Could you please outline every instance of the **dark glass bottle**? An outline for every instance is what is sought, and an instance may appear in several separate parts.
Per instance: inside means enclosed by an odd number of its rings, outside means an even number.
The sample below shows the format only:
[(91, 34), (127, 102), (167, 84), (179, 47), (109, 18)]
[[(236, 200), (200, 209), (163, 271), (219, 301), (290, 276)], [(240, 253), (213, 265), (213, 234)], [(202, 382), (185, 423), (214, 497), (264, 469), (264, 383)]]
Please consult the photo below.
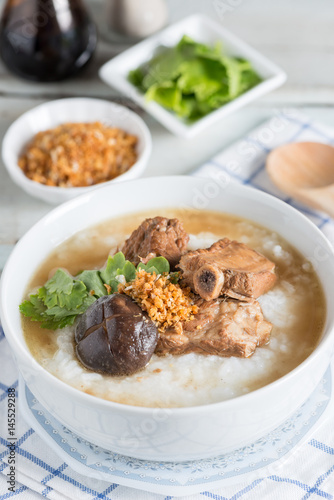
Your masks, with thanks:
[(3, 60), (9, 70), (21, 77), (31, 80), (40, 81), (57, 81), (72, 75), (85, 66), (90, 59), (95, 49), (97, 40), (96, 28), (81, 0), (7, 0), (0, 23), (0, 53)]

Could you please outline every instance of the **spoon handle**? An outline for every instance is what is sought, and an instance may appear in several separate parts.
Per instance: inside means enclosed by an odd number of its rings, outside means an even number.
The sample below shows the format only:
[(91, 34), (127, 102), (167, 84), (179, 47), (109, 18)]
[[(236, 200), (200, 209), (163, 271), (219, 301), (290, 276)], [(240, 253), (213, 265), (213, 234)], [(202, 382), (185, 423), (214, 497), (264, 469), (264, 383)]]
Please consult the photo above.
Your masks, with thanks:
[(316, 209), (327, 213), (330, 217), (334, 218), (334, 185), (330, 185), (323, 188), (301, 189), (296, 193), (294, 195), (297, 200), (297, 195), (298, 193), (298, 198), (304, 203)]

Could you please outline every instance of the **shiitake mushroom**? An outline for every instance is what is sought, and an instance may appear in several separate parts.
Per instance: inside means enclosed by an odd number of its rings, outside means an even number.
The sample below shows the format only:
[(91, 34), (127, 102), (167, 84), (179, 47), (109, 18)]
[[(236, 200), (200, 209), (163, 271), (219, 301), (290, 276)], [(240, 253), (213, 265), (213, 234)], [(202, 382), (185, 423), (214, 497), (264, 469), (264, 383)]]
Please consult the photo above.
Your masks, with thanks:
[(156, 326), (144, 311), (128, 296), (116, 293), (100, 298), (87, 309), (77, 322), (75, 330), (76, 354), (83, 365), (88, 369), (113, 375), (129, 375), (145, 367), (149, 361), (156, 347), (158, 339), (158, 331)]

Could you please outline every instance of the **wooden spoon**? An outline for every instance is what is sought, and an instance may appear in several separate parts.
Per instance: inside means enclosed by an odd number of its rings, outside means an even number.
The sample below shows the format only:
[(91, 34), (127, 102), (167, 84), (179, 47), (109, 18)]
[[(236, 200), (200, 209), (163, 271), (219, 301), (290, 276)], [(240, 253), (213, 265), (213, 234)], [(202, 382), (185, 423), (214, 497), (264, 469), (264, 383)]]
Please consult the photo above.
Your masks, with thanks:
[(288, 144), (277, 148), (268, 155), (266, 166), (267, 171), (271, 179), (277, 187), (292, 197), (312, 207), (325, 212), (334, 218), (334, 147), (325, 144), (312, 142), (301, 142)]

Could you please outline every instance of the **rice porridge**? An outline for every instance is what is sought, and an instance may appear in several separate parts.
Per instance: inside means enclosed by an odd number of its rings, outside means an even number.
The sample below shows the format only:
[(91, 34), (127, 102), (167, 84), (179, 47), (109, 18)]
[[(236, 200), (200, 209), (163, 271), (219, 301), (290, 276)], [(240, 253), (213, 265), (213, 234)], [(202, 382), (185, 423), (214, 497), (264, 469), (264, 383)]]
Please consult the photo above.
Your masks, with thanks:
[(26, 342), (32, 354), (44, 368), (66, 383), (80, 390), (98, 397), (124, 404), (148, 407), (185, 407), (209, 404), (240, 396), (272, 382), (292, 370), (308, 357), (320, 340), (325, 318), (325, 301), (321, 285), (310, 263), (276, 233), (249, 221), (227, 214), (181, 210), (161, 210), (122, 217), (104, 223), (79, 233), (56, 248), (42, 265), (30, 283), (28, 292), (44, 283), (55, 268), (64, 268), (74, 275), (83, 269), (96, 269), (102, 266), (110, 252), (114, 253), (123, 243), (126, 238), (145, 218), (160, 215), (179, 218), (190, 236), (189, 251), (207, 247), (224, 237), (241, 242), (256, 250), (275, 263), (277, 281), (273, 288), (258, 299), (264, 316), (273, 326), (269, 343), (256, 349), (253, 355), (247, 358), (225, 357), (192, 353), (177, 356), (169, 354), (162, 357), (154, 354), (146, 367), (139, 372), (129, 376), (111, 376), (87, 370), (79, 361), (74, 353), (74, 327), (70, 326), (54, 331), (46, 330), (26, 318), (22, 319)]

